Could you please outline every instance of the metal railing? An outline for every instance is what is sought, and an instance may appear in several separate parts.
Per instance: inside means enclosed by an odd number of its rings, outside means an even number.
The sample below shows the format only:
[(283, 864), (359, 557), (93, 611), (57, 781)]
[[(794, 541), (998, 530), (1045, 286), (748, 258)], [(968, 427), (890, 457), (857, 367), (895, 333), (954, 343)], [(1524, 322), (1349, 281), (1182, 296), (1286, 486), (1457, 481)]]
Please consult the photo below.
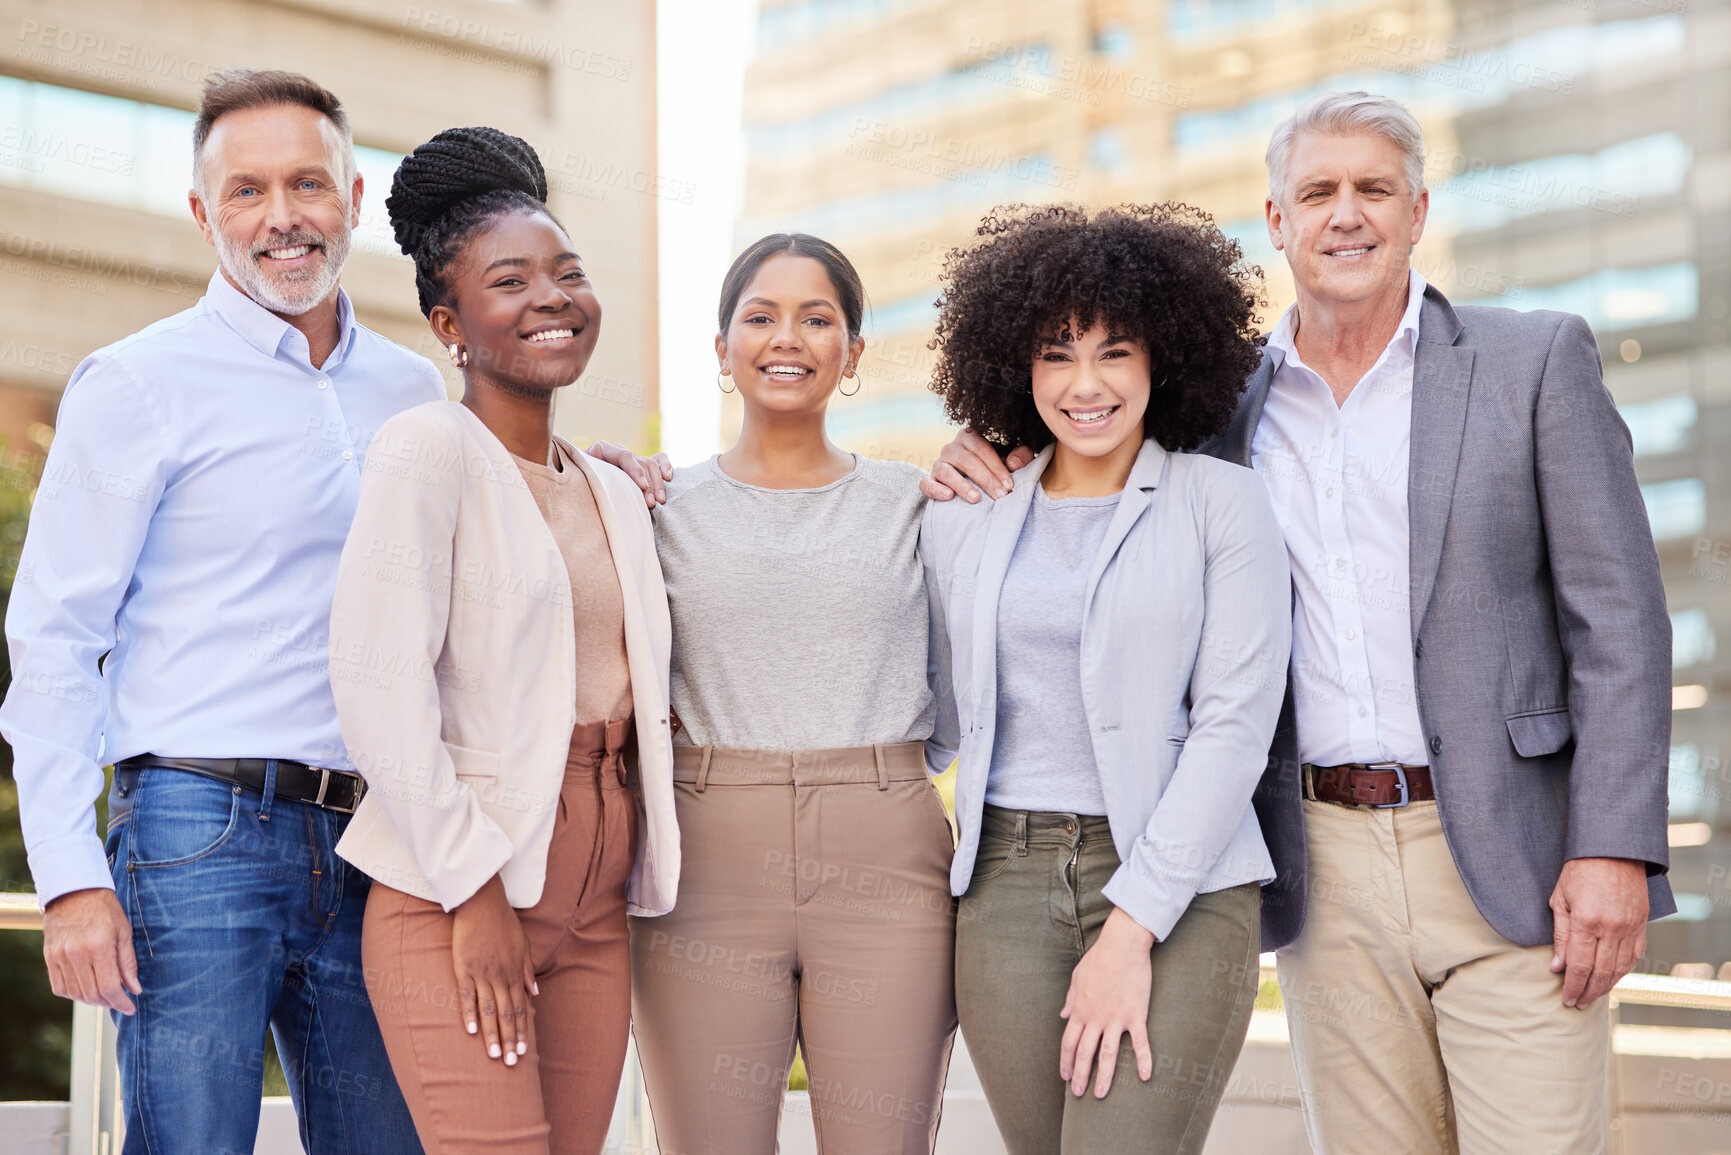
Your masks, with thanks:
[[(76, 1002), (73, 1009), (73, 1049), (71, 1069), (68, 1155), (114, 1155), (120, 1147), (122, 1121), (114, 1023), (108, 1012)], [(1630, 973), (1613, 988), (1610, 998), (1612, 1010), (1623, 1004), (1731, 1012), (1731, 982)], [(44, 924), (33, 893), (0, 893), (0, 930), (41, 930)], [(646, 1115), (639, 1074), (632, 1054), (627, 1061), (626, 1081), (633, 1092), (626, 1122), (631, 1150), (645, 1150)], [(1275, 978), (1274, 956), (1265, 954), (1260, 959), (1262, 979)]]

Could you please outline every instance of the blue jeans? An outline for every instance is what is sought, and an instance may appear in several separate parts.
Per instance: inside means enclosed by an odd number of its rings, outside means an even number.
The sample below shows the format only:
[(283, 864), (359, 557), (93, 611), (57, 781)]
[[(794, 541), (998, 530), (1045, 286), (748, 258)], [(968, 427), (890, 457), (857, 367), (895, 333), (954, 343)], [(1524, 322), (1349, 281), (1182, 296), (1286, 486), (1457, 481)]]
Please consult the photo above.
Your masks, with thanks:
[(333, 853), (348, 818), (331, 811), (267, 796), (181, 770), (147, 767), (115, 772), (106, 845), (119, 900), (131, 920), (142, 989), (135, 1016), (116, 1015), (127, 1155), (250, 1153), (257, 1138), (267, 1027), (272, 1031), (299, 1119), (300, 1141), (308, 1155), (420, 1153), (414, 1126), (392, 1072), (366, 991), (361, 962), (361, 928), (370, 880)]

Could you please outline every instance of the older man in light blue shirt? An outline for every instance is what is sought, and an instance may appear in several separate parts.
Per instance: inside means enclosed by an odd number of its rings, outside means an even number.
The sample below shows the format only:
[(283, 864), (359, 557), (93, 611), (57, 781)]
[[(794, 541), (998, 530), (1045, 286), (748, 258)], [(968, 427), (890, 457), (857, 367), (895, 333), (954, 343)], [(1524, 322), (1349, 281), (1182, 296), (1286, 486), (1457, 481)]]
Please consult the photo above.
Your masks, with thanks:
[[(89, 356), (71, 377), (35, 504), (6, 623), (14, 673), (0, 725), (12, 747), (29, 862), (45, 912), (45, 956), (56, 993), (112, 1008), (118, 1019), (127, 1152), (250, 1151), (256, 1139), (266, 1026), (273, 1030), (309, 1152), (418, 1152), (414, 1129), (389, 1067), (360, 973), (360, 929), (368, 881), (332, 853), (361, 789), (344, 754), (327, 672), (327, 623), (339, 555), (355, 508), (362, 460), (374, 430), (393, 413), (444, 395), (432, 364), (359, 325), (337, 283), (362, 195), (345, 116), (337, 99), (303, 76), (238, 70), (211, 78), (195, 127), (193, 214), (218, 252), (220, 269), (197, 305)], [(93, 806), (108, 762), (116, 765), (105, 848)]]

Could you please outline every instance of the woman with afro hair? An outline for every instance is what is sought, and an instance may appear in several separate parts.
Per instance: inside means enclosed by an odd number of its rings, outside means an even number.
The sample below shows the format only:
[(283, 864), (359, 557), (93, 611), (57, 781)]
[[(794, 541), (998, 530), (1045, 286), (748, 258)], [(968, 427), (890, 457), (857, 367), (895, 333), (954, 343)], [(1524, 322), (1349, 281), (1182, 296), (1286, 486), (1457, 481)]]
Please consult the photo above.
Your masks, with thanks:
[(656, 915), (672, 908), (680, 868), (668, 716), (670, 617), (640, 483), (552, 434), (552, 396), (584, 373), (600, 332), (601, 304), (572, 239), (546, 209), (546, 175), (528, 143), (489, 127), (442, 131), (402, 160), (386, 203), (399, 245), (413, 259), (421, 309), (464, 380), (462, 402), (432, 401), (386, 421), (367, 450), (355, 520), (342, 557), (331, 619), (331, 679), (345, 743), (368, 788), (337, 851), (373, 879), (362, 930), (366, 988), (417, 1131), (427, 1152), (597, 1153), (602, 1149), (618, 1089), (629, 1029), (630, 979), (627, 911)]
[(982, 222), (976, 243), (948, 255), (934, 347), (939, 354), (934, 383), (951, 417), (998, 444), (1040, 450), (995, 501), (927, 505), (920, 546), (951, 695), (941, 695), (936, 736), (959, 750), (952, 890), (959, 898), (955, 971), (959, 1021), (1008, 1150), (1019, 1153), (1132, 1151), (1199, 1152), (1248, 1028), (1258, 977), (1259, 886), (1276, 875), (1252, 805), (1284, 693), (1290, 638), (1289, 572), (1284, 543), (1263, 487), (1251, 470), (1188, 452), (1224, 428), (1258, 355), (1254, 324), (1260, 276), (1203, 213), (1168, 204), (1087, 211), (1061, 206), (998, 208)]

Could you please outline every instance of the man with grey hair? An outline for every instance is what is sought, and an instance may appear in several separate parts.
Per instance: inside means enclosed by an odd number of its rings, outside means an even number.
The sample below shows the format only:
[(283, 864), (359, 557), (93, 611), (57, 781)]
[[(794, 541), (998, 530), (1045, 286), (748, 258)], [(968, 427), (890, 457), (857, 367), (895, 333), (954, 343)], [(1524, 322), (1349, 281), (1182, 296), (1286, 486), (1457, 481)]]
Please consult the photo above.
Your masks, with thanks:
[[(1295, 587), (1289, 696), (1256, 806), (1281, 879), (1264, 890), (1264, 949), (1279, 949), (1280, 977), (1311, 1142), (1324, 1155), (1430, 1152), (1589, 1153), (1605, 1149), (1610, 1022), (1605, 994), (1645, 952), (1645, 922), (1676, 910), (1665, 874), (1671, 637), (1665, 597), (1626, 430), (1603, 383), (1597, 345), (1584, 319), (1564, 313), (1453, 305), (1410, 266), (1429, 211), (1420, 128), (1397, 101), (1359, 92), (1318, 95), (1275, 131), (1268, 150), (1267, 232), (1292, 269), (1298, 300), (1277, 323), (1228, 431), (1204, 450), (1255, 469), (1264, 478), (1289, 548)], [(927, 492), (973, 494), (963, 474), (1002, 488), (1011, 483), (994, 451), (966, 431), (947, 448)]]

